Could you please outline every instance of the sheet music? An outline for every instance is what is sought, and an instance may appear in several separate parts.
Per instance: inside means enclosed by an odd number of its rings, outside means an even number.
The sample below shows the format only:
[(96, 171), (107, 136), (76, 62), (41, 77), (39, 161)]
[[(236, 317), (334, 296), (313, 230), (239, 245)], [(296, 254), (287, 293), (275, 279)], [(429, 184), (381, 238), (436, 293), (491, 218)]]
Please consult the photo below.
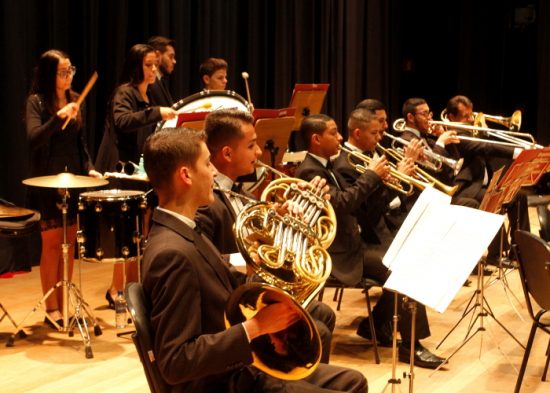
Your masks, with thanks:
[(384, 258), (384, 263), (392, 272), (384, 287), (397, 291), (418, 301), (441, 313), (446, 309), (472, 270), (503, 223), (504, 217), (464, 206), (450, 205), (450, 197), (432, 188), (427, 188), (421, 195), (396, 236)]

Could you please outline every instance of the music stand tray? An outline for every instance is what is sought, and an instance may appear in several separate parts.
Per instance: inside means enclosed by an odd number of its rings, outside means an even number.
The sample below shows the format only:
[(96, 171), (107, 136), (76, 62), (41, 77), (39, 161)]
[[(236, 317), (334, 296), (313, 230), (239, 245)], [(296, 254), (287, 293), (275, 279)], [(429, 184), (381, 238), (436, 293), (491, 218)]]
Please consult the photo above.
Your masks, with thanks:
[(292, 129), (296, 130), (300, 127), (303, 117), (313, 114), (319, 114), (323, 105), (330, 84), (322, 83), (324, 84), (295, 84), (295, 85), (289, 107), (296, 108), (295, 117), (295, 121)]

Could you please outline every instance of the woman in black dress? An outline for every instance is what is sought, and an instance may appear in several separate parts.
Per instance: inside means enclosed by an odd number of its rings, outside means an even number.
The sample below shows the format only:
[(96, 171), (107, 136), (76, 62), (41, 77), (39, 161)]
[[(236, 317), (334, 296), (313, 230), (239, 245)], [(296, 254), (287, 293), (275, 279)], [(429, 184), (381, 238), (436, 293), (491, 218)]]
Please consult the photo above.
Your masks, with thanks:
[[(84, 127), (84, 111), (76, 102), (79, 95), (70, 88), (77, 67), (72, 66), (68, 55), (58, 50), (50, 50), (42, 54), (36, 68), (33, 83), (26, 104), (26, 131), (30, 149), (30, 168), (32, 177), (52, 175), (67, 172), (78, 175), (101, 176), (94, 168), (87, 149)], [(62, 214), (60, 207), (65, 190), (29, 187), (28, 192), (28, 206), (41, 212), (42, 240), (42, 249), (40, 265), (40, 273), (43, 292), (45, 293), (63, 278), (63, 265), (61, 245), (63, 241)], [(67, 223), (67, 243), (74, 245), (76, 234), (76, 218), (78, 196), (74, 189), (67, 199), (69, 205)], [(61, 310), (63, 305), (62, 291), (60, 287), (45, 300), (46, 311), (49, 317), (61, 324), (62, 320)], [(74, 249), (69, 250), (70, 274), (72, 271)], [(67, 118), (71, 118), (66, 128), (61, 129)]]

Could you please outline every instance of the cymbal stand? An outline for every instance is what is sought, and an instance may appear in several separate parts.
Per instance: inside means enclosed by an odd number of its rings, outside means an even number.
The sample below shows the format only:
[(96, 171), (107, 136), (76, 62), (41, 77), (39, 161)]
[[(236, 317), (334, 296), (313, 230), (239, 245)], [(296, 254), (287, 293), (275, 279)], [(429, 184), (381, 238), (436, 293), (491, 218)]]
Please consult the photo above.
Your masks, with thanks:
[[(63, 326), (61, 326), (46, 313), (45, 314), (48, 319), (59, 332), (67, 332), (70, 338), (74, 335), (73, 330), (75, 325), (77, 326), (81, 335), (85, 348), (85, 354), (86, 358), (93, 358), (90, 336), (86, 319), (82, 317), (82, 309), (91, 321), (94, 327), (94, 333), (97, 337), (102, 334), (101, 329), (89, 306), (84, 300), (82, 294), (75, 284), (69, 280), (69, 254), (70, 244), (67, 243), (67, 219), (68, 207), (67, 203), (68, 189), (65, 189), (61, 206), (62, 213), (63, 233), (63, 242), (61, 246), (62, 251), (63, 269), (63, 277), (62, 281), (58, 281), (39, 301), (17, 326), (15, 331), (7, 340), (6, 346), (10, 347), (14, 345), (14, 340), (17, 335), (21, 336), (21, 327), (29, 316), (39, 309), (46, 299), (54, 293), (55, 289), (62, 287), (63, 301)], [(73, 306), (75, 312), (73, 317), (69, 320), (69, 300)]]
[[(437, 371), (479, 332), (484, 332), (486, 329), (483, 322), (488, 315), (513, 339), (524, 349), (526, 348), (523, 345), (495, 316), (491, 308), (484, 295), (484, 291), (483, 270), (485, 266), (485, 262), (480, 262), (478, 265), (478, 271), (477, 288), (467, 304), (466, 308), (458, 322), (456, 323), (437, 346), (437, 350), (443, 343), (465, 318), (468, 314), (472, 314), (466, 335), (461, 344), (447, 357), (445, 362), (434, 370)], [(477, 329), (472, 334), (472, 330), (478, 319), (480, 323)], [(475, 316), (474, 317), (475, 310), (479, 310)]]
[(393, 328), (392, 335), (392, 374), (386, 385), (382, 391), (384, 393), (391, 384), (391, 393), (395, 393), (398, 387), (401, 393), (401, 389), (397, 385), (401, 385), (401, 379), (397, 378), (396, 374), (397, 362), (397, 341), (398, 315), (398, 293), (394, 291), (394, 310), (392, 324)]

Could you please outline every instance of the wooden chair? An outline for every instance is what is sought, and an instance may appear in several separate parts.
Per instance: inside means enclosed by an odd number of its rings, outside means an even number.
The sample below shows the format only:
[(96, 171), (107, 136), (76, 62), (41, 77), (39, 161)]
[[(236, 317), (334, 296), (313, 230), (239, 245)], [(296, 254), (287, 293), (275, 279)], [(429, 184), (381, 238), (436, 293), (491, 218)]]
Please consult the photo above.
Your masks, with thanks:
[[(515, 388), (515, 393), (519, 393), (529, 357), (532, 347), (537, 329), (541, 329), (550, 335), (550, 322), (546, 322), (542, 321), (543, 316), (549, 317), (550, 313), (550, 247), (548, 243), (539, 237), (523, 230), (518, 230), (515, 232), (516, 242), (514, 248), (519, 265), (519, 270), (527, 307), (529, 313), (533, 321), (521, 366)], [(550, 360), (550, 342), (546, 353), (547, 357), (541, 380), (545, 382)], [(535, 307), (539, 310), (535, 312)]]

